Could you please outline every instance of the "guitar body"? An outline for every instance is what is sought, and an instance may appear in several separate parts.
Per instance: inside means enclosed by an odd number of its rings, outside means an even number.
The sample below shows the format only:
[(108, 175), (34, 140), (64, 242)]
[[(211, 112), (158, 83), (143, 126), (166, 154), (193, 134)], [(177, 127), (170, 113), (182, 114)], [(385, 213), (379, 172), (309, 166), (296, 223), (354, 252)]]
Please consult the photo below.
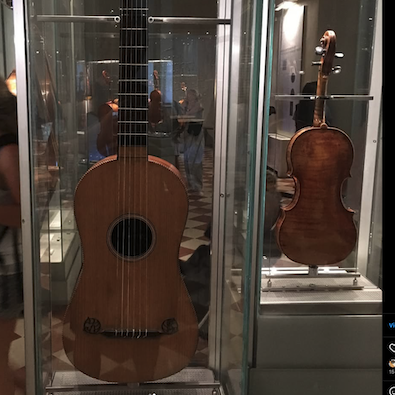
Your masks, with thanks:
[(104, 159), (91, 168), (79, 182), (75, 196), (75, 215), (82, 243), (83, 257), (83, 266), (64, 320), (63, 343), (67, 355), (75, 367), (90, 376), (102, 380), (120, 382), (140, 382), (156, 380), (174, 374), (186, 366), (194, 354), (197, 346), (198, 330), (196, 315), (180, 273), (178, 262), (179, 248), (188, 213), (188, 200), (186, 190), (176, 168), (165, 161), (154, 157), (131, 157), (119, 155)]
[(277, 242), (282, 251), (287, 257), (296, 262), (308, 265), (328, 265), (340, 262), (350, 254), (356, 243), (357, 233), (353, 218), (353, 211), (345, 207), (342, 200), (342, 187), (344, 180), (350, 177), (350, 171), (353, 159), (353, 148), (352, 143), (346, 133), (336, 128), (328, 128), (325, 123), (318, 127), (305, 128), (297, 132), (291, 139), (287, 149), (288, 174), (293, 177), (295, 184), (295, 194), (291, 203), (282, 210), (276, 225)]

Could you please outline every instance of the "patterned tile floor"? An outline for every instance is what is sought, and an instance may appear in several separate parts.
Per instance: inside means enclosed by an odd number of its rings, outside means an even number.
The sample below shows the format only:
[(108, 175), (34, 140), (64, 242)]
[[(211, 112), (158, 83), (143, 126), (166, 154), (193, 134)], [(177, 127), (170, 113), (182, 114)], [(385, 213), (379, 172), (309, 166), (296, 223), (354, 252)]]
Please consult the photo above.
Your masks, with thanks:
[[(189, 213), (180, 248), (179, 258), (185, 262), (201, 244), (209, 244), (209, 240), (204, 235), (205, 232), (211, 220), (212, 210), (212, 191), (213, 169), (213, 150), (210, 148), (206, 148), (203, 163), (203, 197), (195, 193), (189, 193)], [(181, 154), (179, 162), (179, 169), (185, 181), (185, 173), (182, 155)]]

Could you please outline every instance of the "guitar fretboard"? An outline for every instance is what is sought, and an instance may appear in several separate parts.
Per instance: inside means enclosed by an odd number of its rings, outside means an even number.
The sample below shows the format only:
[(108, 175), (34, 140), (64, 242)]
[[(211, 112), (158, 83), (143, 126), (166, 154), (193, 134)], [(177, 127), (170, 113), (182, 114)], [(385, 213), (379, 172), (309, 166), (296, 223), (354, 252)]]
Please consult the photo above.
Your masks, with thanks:
[(120, 33), (119, 56), (119, 79), (118, 128), (118, 146), (146, 146), (147, 142), (148, 108), (148, 43), (147, 20), (147, 0), (121, 0), (120, 5)]

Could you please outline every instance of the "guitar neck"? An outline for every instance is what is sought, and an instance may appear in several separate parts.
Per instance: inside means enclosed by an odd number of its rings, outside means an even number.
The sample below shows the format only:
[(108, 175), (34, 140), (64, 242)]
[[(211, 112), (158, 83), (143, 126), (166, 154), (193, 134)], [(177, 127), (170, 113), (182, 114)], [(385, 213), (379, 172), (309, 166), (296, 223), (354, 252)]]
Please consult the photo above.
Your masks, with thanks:
[(119, 81), (118, 126), (118, 145), (119, 149), (126, 147), (140, 147), (145, 148), (147, 144), (148, 110), (148, 43), (147, 20), (147, 4), (148, 0), (120, 0), (120, 34), (119, 57)]

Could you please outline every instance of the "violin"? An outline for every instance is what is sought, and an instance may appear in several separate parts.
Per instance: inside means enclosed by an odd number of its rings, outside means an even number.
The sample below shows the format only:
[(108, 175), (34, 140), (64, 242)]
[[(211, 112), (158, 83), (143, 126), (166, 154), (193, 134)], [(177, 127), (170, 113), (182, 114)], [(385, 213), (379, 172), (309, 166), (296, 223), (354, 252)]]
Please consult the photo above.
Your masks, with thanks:
[(336, 35), (334, 31), (328, 29), (321, 39), (321, 46), (316, 48), (316, 54), (321, 55), (320, 62), (312, 62), (319, 67), (316, 97), (313, 120), (313, 126), (301, 129), (292, 137), (287, 148), (286, 157), (288, 169), (288, 175), (292, 177), (295, 183), (295, 194), (291, 203), (282, 209), (276, 224), (276, 235), (278, 246), (285, 255), (294, 262), (311, 266), (329, 265), (338, 263), (346, 258), (351, 253), (355, 246), (357, 238), (357, 232), (353, 217), (354, 211), (345, 207), (342, 197), (342, 188), (345, 180), (351, 176), (350, 171), (353, 161), (354, 150), (352, 142), (345, 132), (337, 128), (328, 126), (325, 120), (325, 101), (329, 76), (333, 72), (340, 72), (340, 66), (333, 67), (333, 61), (335, 57), (344, 57), (342, 53), (336, 53)]

